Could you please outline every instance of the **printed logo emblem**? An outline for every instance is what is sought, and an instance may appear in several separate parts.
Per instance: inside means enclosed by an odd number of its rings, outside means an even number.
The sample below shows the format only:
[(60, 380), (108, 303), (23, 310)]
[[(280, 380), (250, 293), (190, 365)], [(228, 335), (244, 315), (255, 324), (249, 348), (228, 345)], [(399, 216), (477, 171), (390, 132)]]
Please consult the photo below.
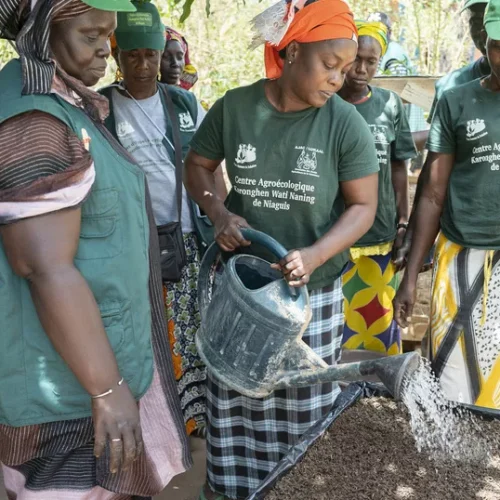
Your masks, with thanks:
[(380, 144), (385, 146), (388, 145), (388, 141), (387, 137), (386, 132), (387, 127), (383, 126), (369, 125), (372, 134), (374, 138), (374, 142), (377, 144)]
[(254, 168), (258, 165), (255, 164), (257, 158), (256, 155), (256, 148), (250, 144), (240, 144), (238, 149), (237, 156), (235, 160), (237, 167), (242, 168)]
[(125, 121), (126, 122), (121, 122), (117, 124), (116, 132), (118, 137), (121, 138), (134, 133), (136, 131), (133, 127), (129, 122)]
[(483, 119), (476, 119), (474, 120), (469, 120), (467, 123), (467, 131), (466, 136), (467, 140), (476, 140), (485, 136), (489, 133), (485, 130), (486, 126)]
[(307, 153), (304, 149), (298, 159), (297, 164), (298, 170), (315, 171), (317, 168), (317, 159), (316, 152)]
[(318, 162), (318, 156), (325, 153), (321, 150), (303, 146), (296, 146), (294, 150), (300, 150), (301, 152), (297, 160), (297, 167), (291, 172), (297, 174), (301, 174), (315, 177), (319, 177), (317, 172)]
[(190, 131), (194, 130), (195, 126), (195, 125), (191, 116), (189, 113), (182, 113), (180, 114), (179, 115), (179, 119), (180, 127), (182, 131)]

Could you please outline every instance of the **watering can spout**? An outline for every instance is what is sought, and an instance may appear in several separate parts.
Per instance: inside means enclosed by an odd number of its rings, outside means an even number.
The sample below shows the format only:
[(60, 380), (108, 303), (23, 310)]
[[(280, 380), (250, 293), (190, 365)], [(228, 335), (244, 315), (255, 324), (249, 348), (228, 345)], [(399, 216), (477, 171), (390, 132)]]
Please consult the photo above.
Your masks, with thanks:
[(374, 367), (366, 367), (361, 370), (368, 369), (373, 370), (373, 374), (377, 375), (380, 380), (393, 396), (397, 400), (401, 399), (405, 379), (411, 376), (419, 367), (421, 359), (419, 354), (414, 352), (397, 356), (387, 357), (371, 361)]
[(419, 367), (421, 358), (418, 353), (413, 352), (396, 356), (387, 357), (378, 359), (331, 366), (324, 368), (318, 368), (296, 372), (290, 372), (286, 375), (281, 377), (276, 384), (276, 388), (285, 388), (307, 386), (321, 383), (337, 381), (350, 382), (359, 381), (374, 375), (377, 376), (394, 398), (398, 400), (402, 398), (403, 384), (405, 379), (413, 374)]

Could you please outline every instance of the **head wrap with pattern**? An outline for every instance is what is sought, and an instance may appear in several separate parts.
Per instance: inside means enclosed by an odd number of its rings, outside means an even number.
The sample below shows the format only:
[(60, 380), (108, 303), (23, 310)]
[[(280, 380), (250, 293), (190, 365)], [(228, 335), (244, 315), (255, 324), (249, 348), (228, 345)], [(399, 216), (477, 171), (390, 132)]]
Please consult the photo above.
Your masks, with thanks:
[(374, 22), (356, 21), (356, 25), (358, 30), (358, 37), (368, 36), (376, 40), (380, 45), (382, 50), (381, 55), (384, 56), (387, 51), (388, 45), (388, 28), (384, 23), (375, 21)]
[(51, 24), (74, 18), (93, 9), (80, 0), (9, 0), (0, 2), (0, 38), (15, 41), (16, 47), (19, 54), (23, 70), (23, 94), (49, 94), (56, 71), (56, 63), (52, 60), (49, 46), (50, 28)]
[(178, 41), (182, 47), (184, 51), (184, 60), (185, 64), (183, 72), (181, 76), (179, 86), (186, 90), (191, 89), (198, 80), (198, 72), (194, 65), (191, 63), (189, 53), (189, 47), (186, 38), (181, 34), (175, 30), (165, 25), (166, 37), (166, 43), (173, 40)]

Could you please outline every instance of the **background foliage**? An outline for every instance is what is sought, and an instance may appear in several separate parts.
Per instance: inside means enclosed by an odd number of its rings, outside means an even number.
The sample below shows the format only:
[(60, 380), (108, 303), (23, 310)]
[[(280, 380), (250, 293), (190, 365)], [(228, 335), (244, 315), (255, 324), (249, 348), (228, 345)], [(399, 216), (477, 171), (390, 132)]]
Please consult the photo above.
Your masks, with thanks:
[[(251, 37), (249, 21), (258, 13), (273, 2), (272, 0), (166, 0), (156, 0), (165, 22), (185, 34), (190, 45), (191, 58), (199, 70), (200, 78), (193, 90), (200, 98), (212, 103), (230, 88), (250, 83), (263, 76), (263, 65), (262, 48), (249, 52), (248, 47)], [(442, 74), (469, 62), (473, 55), (473, 47), (468, 35), (466, 14), (460, 15), (460, 0), (369, 0), (348, 0), (357, 18), (366, 18), (372, 11), (381, 10), (390, 14), (393, 20), (393, 37), (405, 46), (414, 62), (416, 71), (420, 74)], [(0, 67), (13, 56), (13, 49), (4, 41), (0, 41)], [(111, 62), (109, 74), (105, 83), (111, 79), (115, 68)]]

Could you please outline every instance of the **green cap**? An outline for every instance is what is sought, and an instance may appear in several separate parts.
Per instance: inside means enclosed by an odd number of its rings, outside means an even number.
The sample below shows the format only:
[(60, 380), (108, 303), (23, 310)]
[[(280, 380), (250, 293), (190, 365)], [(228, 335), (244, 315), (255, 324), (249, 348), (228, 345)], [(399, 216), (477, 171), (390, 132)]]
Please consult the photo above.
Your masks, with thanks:
[(117, 46), (122, 50), (148, 49), (164, 51), (165, 46), (166, 36), (164, 27), (158, 10), (155, 5), (146, 0), (136, 0), (131, 2), (136, 8), (136, 12), (119, 12), (117, 16), (117, 27), (115, 31)]
[(488, 0), (464, 0), (463, 6), (461, 10), (461, 13), (468, 9), (474, 5), (479, 4), (487, 4), (488, 2)]
[(490, 0), (487, 9), (485, 13), (484, 22), (485, 27), (488, 37), (494, 40), (500, 40), (500, 0)]
[(86, 4), (99, 10), (109, 11), (124, 12), (134, 12), (136, 9), (130, 0), (82, 0), (82, 2)]

